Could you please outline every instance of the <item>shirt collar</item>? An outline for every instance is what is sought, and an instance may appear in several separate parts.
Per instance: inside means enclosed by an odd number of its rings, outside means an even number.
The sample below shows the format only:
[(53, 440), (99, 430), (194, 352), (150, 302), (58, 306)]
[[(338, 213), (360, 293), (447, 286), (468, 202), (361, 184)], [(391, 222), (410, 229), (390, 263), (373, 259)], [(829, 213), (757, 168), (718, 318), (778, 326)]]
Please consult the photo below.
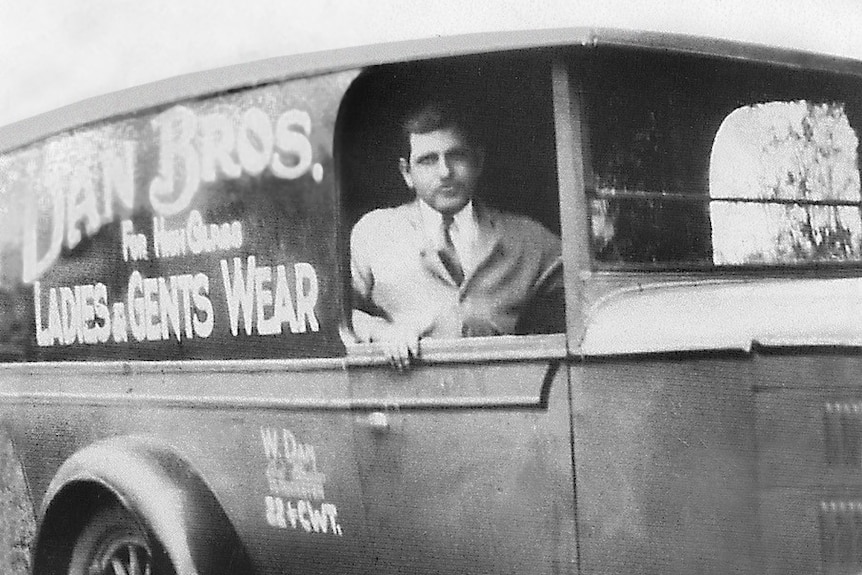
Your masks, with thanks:
[[(459, 212), (453, 215), (453, 221), (450, 230), (450, 237), (461, 262), (464, 272), (469, 275), (476, 265), (474, 260), (476, 244), (479, 232), (479, 225), (476, 219), (477, 211), (471, 199)], [(438, 243), (443, 241), (442, 231), (442, 214), (419, 199), (419, 210), (423, 228), (426, 238), (439, 249), (443, 246)]]
[[(434, 237), (442, 224), (442, 214), (420, 199), (419, 204), (420, 212), (424, 228), (429, 232), (431, 237)], [(471, 199), (462, 209), (453, 216), (453, 227), (462, 230), (467, 230), (472, 228), (475, 224), (475, 211)]]

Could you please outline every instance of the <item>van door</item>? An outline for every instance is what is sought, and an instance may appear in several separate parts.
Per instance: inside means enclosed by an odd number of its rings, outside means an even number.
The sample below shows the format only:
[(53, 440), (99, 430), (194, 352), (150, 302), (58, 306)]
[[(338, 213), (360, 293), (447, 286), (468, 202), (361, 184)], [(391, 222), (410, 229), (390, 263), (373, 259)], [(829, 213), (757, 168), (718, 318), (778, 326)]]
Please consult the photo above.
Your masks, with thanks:
[(424, 345), (422, 364), (399, 374), (377, 355), (349, 357), (351, 394), (355, 402), (354, 436), (360, 480), (375, 561), (397, 572), (438, 573), (518, 572), (523, 573), (570, 572), (575, 561), (574, 502), (569, 426), (567, 369), (563, 360), (565, 337), (561, 334), (534, 338), (478, 338), (473, 341), (429, 341)]
[[(495, 336), (421, 339), (419, 356), (406, 371), (393, 370), (377, 343), (348, 344), (348, 375), (355, 408), (354, 439), (374, 562), (385, 572), (437, 573), (570, 572), (576, 571), (575, 515), (565, 335), (561, 326), (558, 334), (527, 330)], [(376, 68), (359, 77), (345, 98), (339, 118), (342, 206), (347, 229), (370, 210), (400, 209), (416, 200), (399, 172), (399, 158), (405, 154), (399, 117), (425, 94), (446, 90), (453, 105), (466, 105), (472, 120), (481, 124), (486, 154), (478, 200), (502, 211), (527, 216), (558, 235), (560, 231), (551, 60), (545, 52), (485, 55)], [(524, 322), (564, 324), (562, 306), (554, 318), (539, 317), (551, 307), (538, 307)], [(414, 265), (404, 259), (392, 265)]]

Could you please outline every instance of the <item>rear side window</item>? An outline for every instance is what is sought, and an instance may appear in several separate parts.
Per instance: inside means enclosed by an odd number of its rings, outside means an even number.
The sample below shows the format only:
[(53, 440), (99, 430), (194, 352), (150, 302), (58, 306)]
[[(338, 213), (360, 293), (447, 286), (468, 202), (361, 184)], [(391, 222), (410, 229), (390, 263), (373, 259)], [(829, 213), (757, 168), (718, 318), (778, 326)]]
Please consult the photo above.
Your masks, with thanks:
[(739, 61), (687, 55), (599, 48), (574, 71), (583, 87), (587, 109), (591, 173), (589, 183), (592, 250), (599, 267), (620, 269), (655, 268), (708, 268), (718, 266), (772, 266), (841, 264), (860, 260), (858, 140), (856, 129), (862, 124), (862, 86), (858, 78)]
[(334, 175), (331, 146), (337, 107), (353, 73), (298, 80), (191, 101), (60, 134), (0, 157), (0, 320), (9, 360), (63, 360), (130, 359), (161, 360), (328, 356), (342, 353), (338, 330), (341, 304), (337, 274)]
[(862, 220), (860, 216), (860, 182), (857, 153), (859, 142), (841, 103), (816, 103), (798, 100), (789, 102), (768, 102), (740, 107), (729, 114), (718, 129), (713, 145), (709, 171), (710, 217), (712, 228), (713, 261), (717, 264), (769, 264), (859, 260), (862, 237)]

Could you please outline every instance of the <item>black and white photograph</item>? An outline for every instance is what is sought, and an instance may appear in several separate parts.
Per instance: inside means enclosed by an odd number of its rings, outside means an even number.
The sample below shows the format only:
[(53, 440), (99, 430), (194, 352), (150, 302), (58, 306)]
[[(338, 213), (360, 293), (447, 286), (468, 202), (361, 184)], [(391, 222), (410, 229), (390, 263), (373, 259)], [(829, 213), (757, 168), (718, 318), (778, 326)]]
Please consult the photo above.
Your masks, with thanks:
[(862, 4), (849, 0), (638, 0), (364, 1), (90, 0), (83, 2), (0, 0), (0, 574), (17, 575), (629, 575), (852, 575), (862, 571), (862, 152)]

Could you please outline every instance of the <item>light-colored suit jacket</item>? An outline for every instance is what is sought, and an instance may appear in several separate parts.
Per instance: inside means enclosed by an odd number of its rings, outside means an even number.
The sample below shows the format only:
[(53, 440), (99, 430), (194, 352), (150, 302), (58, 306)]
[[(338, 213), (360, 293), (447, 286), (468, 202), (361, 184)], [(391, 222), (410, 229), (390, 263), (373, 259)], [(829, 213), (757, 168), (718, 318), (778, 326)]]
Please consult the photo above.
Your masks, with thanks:
[[(367, 214), (354, 226), (351, 236), (351, 262), (354, 297), (354, 329), (359, 340), (367, 340), (366, 334), (374, 322), (385, 321), (412, 327), (424, 337), (454, 337), (562, 331), (564, 327), (561, 250), (559, 238), (535, 221), (525, 216), (504, 212), (473, 202), (478, 230), (474, 270), (468, 270), (460, 287), (451, 277), (438, 254), (439, 239), (426, 237), (417, 201), (394, 208), (378, 209)], [(550, 318), (551, 325), (526, 325), (538, 317)]]

